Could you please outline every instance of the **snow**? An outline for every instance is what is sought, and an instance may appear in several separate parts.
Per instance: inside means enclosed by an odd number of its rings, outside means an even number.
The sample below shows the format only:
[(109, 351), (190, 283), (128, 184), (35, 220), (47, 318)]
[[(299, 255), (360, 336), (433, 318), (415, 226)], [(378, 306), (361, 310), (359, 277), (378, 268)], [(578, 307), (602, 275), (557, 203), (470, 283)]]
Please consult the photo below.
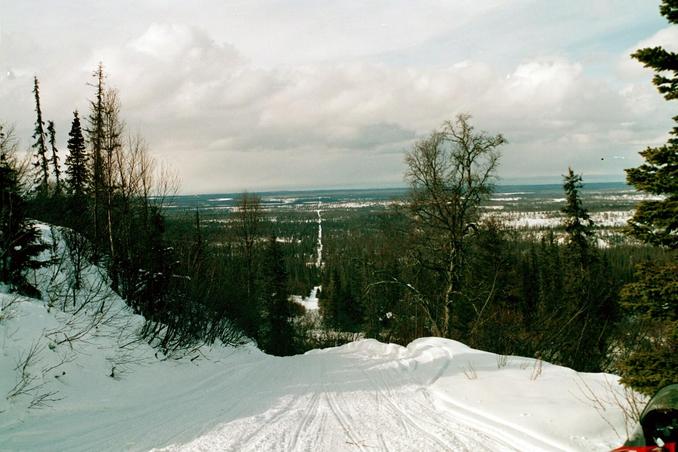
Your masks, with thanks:
[[(317, 293), (322, 289), (319, 285), (312, 288), (308, 297), (303, 297), (299, 295), (291, 295), (290, 300), (302, 305), (308, 311), (318, 311), (319, 307)], [(316, 259), (314, 263), (316, 268), (321, 268), (323, 264), (322, 259), (323, 246), (322, 239), (322, 229), (321, 202), (319, 199), (316, 212), (317, 213), (318, 235), (316, 247)]]
[(321, 206), (321, 202), (319, 199), (316, 212), (317, 214), (318, 232), (317, 245), (316, 250), (317, 248), (317, 258), (315, 264), (316, 268), (321, 268), (322, 264), (322, 253), (323, 249), (322, 236), (322, 225)]
[(319, 301), (317, 295), (319, 290), (321, 290), (321, 286), (316, 286), (312, 288), (312, 289), (308, 297), (302, 297), (298, 295), (292, 295), (290, 298), (292, 301), (302, 305), (308, 311), (319, 311)]
[[(217, 344), (188, 351), (183, 359), (170, 359), (143, 342), (131, 342), (142, 323), (106, 285), (103, 275), (93, 265), (86, 270), (85, 289), (76, 294), (76, 305), (87, 299), (95, 300), (77, 313), (69, 304), (64, 313), (58, 304), (69, 267), (67, 262), (38, 271), (35, 276), (45, 301), (0, 293), (0, 450), (163, 450), (174, 451), (219, 450), (257, 451), (266, 450), (372, 451), (527, 450), (607, 450), (622, 443), (625, 430), (622, 409), (611, 400), (621, 390), (616, 375), (586, 374), (531, 358), (498, 355), (473, 349), (459, 342), (438, 338), (419, 338), (405, 347), (369, 339), (285, 358), (266, 355), (250, 343), (237, 348)], [(34, 390), (22, 395), (6, 398), (22, 375), (32, 378)], [(29, 349), (36, 350), (35, 358), (22, 373), (20, 364)], [(44, 394), (49, 394), (41, 407), (29, 409), (28, 405)], [(105, 312), (97, 317), (101, 301), (105, 303)], [(48, 238), (52, 231), (43, 227), (43, 234)], [(101, 320), (95, 327), (87, 329), (95, 319)]]
[[(550, 211), (536, 211), (532, 212), (500, 212), (484, 213), (485, 218), (493, 217), (503, 221), (506, 226), (522, 229), (556, 228), (563, 225), (564, 217), (561, 213)], [(624, 211), (604, 211), (591, 213), (591, 218), (596, 226), (601, 227), (623, 227), (632, 216), (634, 210), (626, 210)]]
[(520, 197), (494, 197), (489, 199), (491, 200), (489, 201), (502, 202), (509, 202), (518, 201), (524, 198)]

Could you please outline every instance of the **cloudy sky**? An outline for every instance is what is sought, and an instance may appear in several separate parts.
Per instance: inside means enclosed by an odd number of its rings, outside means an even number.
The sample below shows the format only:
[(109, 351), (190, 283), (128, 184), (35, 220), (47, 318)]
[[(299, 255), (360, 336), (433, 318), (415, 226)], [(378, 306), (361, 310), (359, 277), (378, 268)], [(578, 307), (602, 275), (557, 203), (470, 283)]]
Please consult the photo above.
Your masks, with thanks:
[(477, 129), (504, 134), (510, 143), (504, 147), (500, 173), (504, 183), (559, 181), (569, 164), (587, 180), (624, 180), (623, 168), (639, 164), (638, 150), (665, 141), (675, 110), (650, 85), (651, 73), (627, 56), (637, 47), (658, 44), (678, 49), (678, 27), (670, 28), (658, 11), (659, 0), (371, 0), (120, 0), (113, 2), (82, 0), (0, 0), (0, 121), (14, 125), (24, 148), (30, 145), (33, 120), (32, 76), (40, 78), (44, 116), (55, 121), (63, 150), (73, 109), (84, 111), (93, 94), (91, 74), (100, 60), (106, 68), (108, 85), (118, 89), (128, 130), (145, 136), (153, 154), (179, 172), (184, 193), (306, 188), (403, 186), (404, 154), (414, 142), (460, 112), (469, 112)]

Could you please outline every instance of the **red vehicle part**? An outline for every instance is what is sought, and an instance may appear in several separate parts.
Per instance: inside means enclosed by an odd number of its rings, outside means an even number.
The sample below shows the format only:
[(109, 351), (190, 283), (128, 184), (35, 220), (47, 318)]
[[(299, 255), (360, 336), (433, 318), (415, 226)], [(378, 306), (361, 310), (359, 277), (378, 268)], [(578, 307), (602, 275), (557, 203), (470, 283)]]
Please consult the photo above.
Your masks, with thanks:
[(678, 452), (678, 384), (671, 384), (660, 389), (650, 400), (641, 414), (639, 422), (635, 430), (623, 446), (617, 448), (612, 452)]
[(676, 443), (672, 443), (660, 447), (656, 445), (652, 446), (622, 446), (613, 450), (612, 452), (677, 452)]

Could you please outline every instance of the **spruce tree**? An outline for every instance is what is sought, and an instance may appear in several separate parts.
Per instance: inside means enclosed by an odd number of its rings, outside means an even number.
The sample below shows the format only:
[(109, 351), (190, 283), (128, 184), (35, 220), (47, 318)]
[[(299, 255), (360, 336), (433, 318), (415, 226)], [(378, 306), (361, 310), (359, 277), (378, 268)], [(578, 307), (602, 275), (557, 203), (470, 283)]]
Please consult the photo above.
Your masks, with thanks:
[[(678, 248), (678, 126), (674, 126), (666, 144), (658, 147), (649, 147), (640, 153), (646, 161), (639, 167), (627, 169), (627, 182), (641, 191), (655, 195), (664, 196), (662, 200), (644, 201), (638, 204), (634, 216), (629, 222), (631, 233), (644, 242), (673, 249)], [(667, 100), (678, 99), (678, 54), (666, 50), (661, 47), (639, 49), (631, 56), (657, 72), (652, 81)], [(678, 0), (663, 0), (660, 10), (672, 25), (678, 23)], [(678, 123), (678, 115), (674, 119)]]
[(66, 169), (66, 182), (68, 193), (71, 197), (75, 198), (80, 201), (84, 201), (89, 179), (89, 171), (85, 144), (78, 112), (74, 110), (73, 115), (74, 116), (69, 134), (69, 138), (67, 146), (69, 153), (65, 161)]
[(34, 258), (47, 247), (39, 241), (40, 234), (36, 228), (26, 217), (26, 205), (20, 194), (19, 176), (11, 156), (11, 143), (0, 124), (0, 282), (8, 284), (11, 289), (23, 294), (31, 296), (39, 296), (39, 291), (29, 284), (24, 274), (26, 270), (39, 267), (44, 265)]
[(69, 254), (73, 267), (74, 289), (80, 290), (82, 282), (82, 271), (85, 266), (91, 243), (85, 238), (89, 225), (89, 217), (84, 213), (88, 211), (89, 200), (86, 192), (89, 179), (89, 170), (85, 144), (78, 112), (74, 110), (67, 146), (69, 153), (65, 160), (65, 190), (67, 195), (66, 204), (66, 225), (70, 227), (73, 231), (67, 231), (65, 235)]
[(565, 216), (565, 229), (568, 239), (568, 245), (576, 254), (582, 266), (587, 266), (592, 258), (591, 251), (592, 241), (594, 236), (593, 223), (588, 212), (584, 207), (580, 195), (580, 191), (583, 186), (581, 175), (575, 174), (571, 168), (568, 168), (568, 174), (564, 176), (564, 184), (563, 186), (566, 198), (566, 205), (560, 210)]
[(39, 195), (47, 197), (48, 191), (48, 186), (49, 168), (47, 154), (47, 147), (46, 143), (47, 139), (44, 128), (45, 124), (43, 120), (40, 101), (39, 82), (36, 76), (34, 79), (34, 86), (33, 90), (35, 101), (36, 121), (33, 136), (35, 142), (32, 146), (35, 150), (35, 158), (34, 167), (38, 169), (36, 180), (36, 190)]
[(674, 261), (662, 264), (648, 262), (637, 267), (635, 281), (623, 287), (621, 294), (621, 304), (633, 318), (633, 326), (639, 334), (631, 335), (633, 342), (630, 346), (630, 353), (626, 354), (618, 365), (622, 382), (640, 392), (650, 395), (663, 386), (678, 381), (678, 306), (678, 263)]
[(568, 167), (568, 174), (564, 176), (564, 189), (566, 197), (566, 204), (561, 211), (565, 214), (565, 228), (567, 236), (563, 272), (565, 278), (563, 316), (560, 320), (561, 337), (555, 339), (563, 364), (581, 371), (600, 371), (606, 360), (608, 337), (617, 312), (617, 299), (609, 289), (612, 285), (609, 281), (609, 266), (601, 257), (595, 243), (594, 224), (581, 199), (582, 177)]
[[(678, 126), (674, 126), (666, 144), (656, 147), (649, 147), (640, 153), (646, 161), (639, 167), (627, 169), (627, 182), (643, 192), (662, 196), (663, 199), (640, 202), (629, 224), (629, 233), (644, 242), (667, 249), (669, 253), (669, 261), (662, 264), (654, 262), (638, 265), (634, 282), (625, 286), (621, 292), (621, 303), (632, 320), (632, 325), (640, 334), (632, 339), (621, 361), (617, 364), (623, 383), (643, 393), (651, 394), (665, 384), (678, 381), (678, 313), (678, 264), (676, 257), (678, 246)], [(666, 100), (678, 99), (678, 54), (666, 50), (660, 47), (638, 49), (631, 56), (655, 71), (653, 82)], [(663, 0), (659, 11), (672, 24), (678, 23), (678, 0)], [(678, 116), (674, 116), (674, 122), (678, 122)]]

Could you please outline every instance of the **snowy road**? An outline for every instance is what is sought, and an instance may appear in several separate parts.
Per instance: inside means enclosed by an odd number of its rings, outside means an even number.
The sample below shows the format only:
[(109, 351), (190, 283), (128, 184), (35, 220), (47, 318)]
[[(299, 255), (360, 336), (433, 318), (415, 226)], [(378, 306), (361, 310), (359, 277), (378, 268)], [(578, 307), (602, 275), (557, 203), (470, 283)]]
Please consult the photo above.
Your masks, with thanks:
[[(568, 424), (561, 416), (571, 416), (569, 430), (609, 429), (597, 413), (577, 401), (569, 391), (575, 386), (575, 372), (550, 365), (546, 386), (530, 380), (531, 368), (525, 365), (533, 361), (521, 357), (498, 373), (495, 355), (476, 351), (454, 342), (431, 338), (417, 341), (407, 348), (370, 341), (362, 341), (338, 348), (312, 352), (302, 356), (267, 359), (241, 375), (241, 381), (233, 381), (228, 384), (252, 389), (238, 397), (237, 406), (257, 406), (267, 399), (271, 403), (265, 410), (245, 416), (236, 416), (190, 442), (169, 447), (168, 450), (299, 451), (412, 451), (583, 450), (592, 445), (594, 450), (609, 447), (603, 443), (589, 442), (586, 436), (567, 435)], [(570, 406), (557, 407), (560, 398), (548, 400), (541, 391), (554, 392), (554, 384), (563, 391)], [(469, 378), (464, 371), (469, 365), (474, 366), (476, 377)], [(515, 415), (510, 414), (519, 400), (526, 402)], [(524, 392), (532, 392), (532, 401)], [(238, 408), (229, 411), (237, 415)]]
[[(613, 405), (608, 405), (605, 420), (587, 401), (580, 388), (586, 384), (603, 400), (610, 383), (616, 386), (616, 377), (603, 374), (579, 374), (569, 369), (539, 362), (529, 358), (511, 357), (504, 362), (497, 355), (471, 349), (460, 343), (437, 338), (422, 338), (405, 347), (368, 340), (285, 358), (267, 356), (251, 345), (235, 349), (219, 347), (205, 351), (207, 359), (176, 361), (157, 361), (151, 348), (143, 345), (128, 358), (144, 364), (116, 379), (110, 377), (110, 361), (104, 355), (110, 335), (96, 336), (79, 350), (77, 360), (67, 365), (65, 373), (53, 381), (61, 399), (51, 408), (14, 413), (11, 404), (8, 412), (0, 413), (0, 450), (148, 450), (154, 448), (173, 451), (393, 451), (608, 450), (620, 441), (610, 425), (623, 432), (623, 413)], [(44, 318), (45, 323), (31, 321), (36, 334), (51, 322), (43, 306), (27, 302), (13, 322)], [(540, 365), (540, 377), (533, 379), (535, 366)], [(30, 342), (30, 337), (23, 336), (16, 338)], [(7, 357), (16, 354), (7, 348)]]
[[(410, 371), (394, 364), (393, 356), (373, 357), (367, 361), (349, 353), (316, 353), (300, 357), (275, 360), (266, 364), (266, 369), (255, 369), (244, 377), (247, 381), (263, 383), (262, 374), (276, 376), (277, 384), (275, 389), (266, 386), (262, 388), (264, 393), (278, 392), (276, 404), (264, 413), (232, 421), (197, 439), (175, 449), (182, 450), (294, 451), (383, 450), (388, 451), (511, 450), (560, 449), (557, 444), (547, 443), (522, 431), (516, 431), (514, 435), (507, 434), (507, 428), (457, 407), (436, 403), (438, 398), (432, 394), (426, 381), (419, 381), (423, 371)], [(257, 391), (243, 398), (258, 398), (261, 392)], [(430, 371), (434, 370), (436, 363), (432, 363)]]

